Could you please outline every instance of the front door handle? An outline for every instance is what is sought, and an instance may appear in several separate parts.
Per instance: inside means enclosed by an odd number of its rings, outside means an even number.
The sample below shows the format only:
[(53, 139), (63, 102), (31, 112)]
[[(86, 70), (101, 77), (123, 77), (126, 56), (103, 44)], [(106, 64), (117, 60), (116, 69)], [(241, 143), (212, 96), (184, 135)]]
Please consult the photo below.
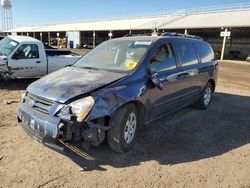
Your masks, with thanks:
[(42, 62), (40, 61), (36, 61), (37, 64), (38, 62), (38, 64)]

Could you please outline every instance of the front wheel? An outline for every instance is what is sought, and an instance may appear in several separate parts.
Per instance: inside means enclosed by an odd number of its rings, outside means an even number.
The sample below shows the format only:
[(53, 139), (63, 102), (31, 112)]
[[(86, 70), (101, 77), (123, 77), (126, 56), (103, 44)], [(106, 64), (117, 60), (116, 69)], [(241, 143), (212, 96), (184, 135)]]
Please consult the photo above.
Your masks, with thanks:
[(202, 94), (199, 100), (196, 105), (198, 108), (204, 110), (208, 108), (212, 100), (213, 92), (214, 92), (213, 89), (213, 85), (212, 87), (211, 83), (208, 82), (204, 89), (203, 88)]
[(132, 104), (129, 104), (125, 106), (117, 110), (117, 111), (110, 120), (110, 124), (111, 128), (108, 132), (108, 142), (109, 146), (112, 150), (116, 152), (123, 153), (129, 151), (133, 146), (134, 145), (137, 133), (137, 130), (139, 126), (138, 112), (136, 106)]

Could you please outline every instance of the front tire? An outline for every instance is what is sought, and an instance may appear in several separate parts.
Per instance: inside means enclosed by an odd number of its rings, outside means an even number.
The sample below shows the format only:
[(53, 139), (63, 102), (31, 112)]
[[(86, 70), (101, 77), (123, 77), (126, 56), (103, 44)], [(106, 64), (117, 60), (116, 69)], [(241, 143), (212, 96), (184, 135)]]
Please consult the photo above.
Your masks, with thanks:
[(129, 151), (133, 146), (135, 142), (136, 137), (139, 126), (138, 111), (135, 105), (133, 104), (129, 104), (125, 106), (117, 110), (117, 111), (110, 120), (110, 124), (111, 128), (108, 132), (108, 144), (111, 149), (116, 152), (123, 153)]
[(212, 101), (212, 98), (214, 90), (212, 85), (209, 81), (203, 90), (202, 93), (202, 94), (199, 100), (196, 105), (197, 107), (198, 108), (204, 110), (206, 110), (208, 108)]

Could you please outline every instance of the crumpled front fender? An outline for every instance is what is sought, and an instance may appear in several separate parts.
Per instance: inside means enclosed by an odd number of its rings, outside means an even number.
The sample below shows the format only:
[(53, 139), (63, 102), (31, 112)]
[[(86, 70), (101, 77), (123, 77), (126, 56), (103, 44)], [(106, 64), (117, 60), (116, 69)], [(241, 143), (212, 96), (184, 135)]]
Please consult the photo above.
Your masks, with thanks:
[(144, 96), (147, 91), (145, 88), (145, 84), (144, 86), (143, 84), (138, 82), (138, 84), (133, 84), (133, 86), (132, 87), (122, 86), (114, 87), (116, 88), (104, 89), (103, 91), (99, 91), (98, 94), (94, 96), (95, 98), (95, 104), (87, 119), (87, 121), (89, 121), (100, 118), (105, 117), (112, 117), (112, 116), (116, 111), (119, 108), (125, 104), (135, 101), (139, 102), (144, 105), (146, 101), (143, 100), (147, 99)]
[(11, 67), (8, 66), (8, 64), (7, 57), (3, 56), (0, 56), (0, 79), (10, 79), (12, 74), (12, 70)]
[(97, 99), (93, 108), (90, 114), (89, 115), (88, 120), (98, 119), (99, 118), (107, 116), (111, 116), (116, 109), (117, 109), (124, 104), (128, 102), (129, 101), (125, 98), (121, 97), (111, 94), (111, 95), (100, 98)]

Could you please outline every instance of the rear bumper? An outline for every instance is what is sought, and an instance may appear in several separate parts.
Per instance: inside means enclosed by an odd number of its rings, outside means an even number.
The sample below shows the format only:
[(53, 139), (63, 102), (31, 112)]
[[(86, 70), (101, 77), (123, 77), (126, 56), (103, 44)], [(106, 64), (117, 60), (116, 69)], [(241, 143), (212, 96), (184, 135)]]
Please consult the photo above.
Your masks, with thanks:
[(53, 149), (59, 150), (63, 150), (63, 148), (58, 145), (58, 139), (60, 119), (56, 117), (52, 117), (48, 115), (35, 111), (24, 103), (21, 103), (18, 107), (17, 114), (19, 122), (19, 124), (25, 131), (27, 133), (33, 138), (39, 142)]

